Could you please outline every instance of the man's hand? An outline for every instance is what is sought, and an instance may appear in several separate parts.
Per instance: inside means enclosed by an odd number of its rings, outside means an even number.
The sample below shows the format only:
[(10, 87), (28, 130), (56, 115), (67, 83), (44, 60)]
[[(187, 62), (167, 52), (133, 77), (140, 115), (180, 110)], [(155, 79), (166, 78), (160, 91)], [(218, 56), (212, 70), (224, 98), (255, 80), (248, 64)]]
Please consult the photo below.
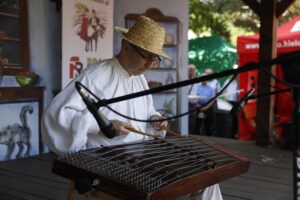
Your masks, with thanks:
[(200, 107), (200, 111), (205, 112), (210, 108), (211, 108), (216, 101), (217, 100), (214, 100), (212, 101), (205, 106)]
[[(164, 120), (166, 121), (158, 122), (151, 122), (152, 127), (156, 130), (159, 131), (161, 131), (163, 128), (168, 126), (168, 121)], [(155, 120), (164, 119), (166, 118), (161, 116), (155, 115), (154, 115), (150, 117), (150, 120)]]
[(119, 136), (125, 134), (127, 134), (132, 131), (128, 130), (128, 128), (133, 128), (133, 127), (130, 123), (117, 120), (111, 120), (111, 122), (113, 125), (116, 131), (116, 136)]

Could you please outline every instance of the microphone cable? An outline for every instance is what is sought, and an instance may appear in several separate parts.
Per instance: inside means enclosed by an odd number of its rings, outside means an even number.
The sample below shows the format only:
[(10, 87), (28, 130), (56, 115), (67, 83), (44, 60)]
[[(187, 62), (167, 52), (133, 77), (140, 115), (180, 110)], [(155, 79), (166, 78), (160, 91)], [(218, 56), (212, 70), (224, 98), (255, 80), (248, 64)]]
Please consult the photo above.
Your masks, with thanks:
[[(190, 110), (186, 112), (170, 117), (166, 117), (162, 119), (150, 120), (152, 119), (141, 119), (130, 117), (119, 112), (112, 108), (107, 104), (106, 104), (104, 100), (102, 100), (97, 97), (94, 97), (98, 100), (97, 104), (99, 104), (109, 109), (109, 110), (122, 117), (128, 119), (135, 121), (149, 123), (159, 122), (166, 121), (170, 121), (179, 118), (197, 111), (203, 107), (204, 107), (213, 101), (224, 92), (224, 91), (231, 83), (235, 78), (238, 75), (236, 74), (235, 73), (225, 86), (223, 86), (221, 90), (213, 97), (207, 102), (205, 104), (198, 107)], [(95, 96), (94, 94), (93, 96)]]
[(278, 78), (277, 76), (266, 70), (265, 65), (264, 67), (261, 63), (257, 63), (257, 65), (261, 67), (260, 70), (261, 68), (264, 72), (266, 74), (272, 78), (276, 81), (290, 88), (300, 88), (300, 85), (291, 83), (288, 82), (283, 79)]

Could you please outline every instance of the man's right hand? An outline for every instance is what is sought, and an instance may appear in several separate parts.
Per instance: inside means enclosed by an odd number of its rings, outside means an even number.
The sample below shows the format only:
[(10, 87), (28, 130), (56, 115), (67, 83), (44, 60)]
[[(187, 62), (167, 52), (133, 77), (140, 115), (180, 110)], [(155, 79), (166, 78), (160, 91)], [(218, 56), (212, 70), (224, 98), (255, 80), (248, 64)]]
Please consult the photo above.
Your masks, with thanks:
[(128, 128), (133, 128), (133, 127), (130, 123), (117, 120), (111, 120), (111, 122), (113, 125), (116, 131), (116, 135), (119, 136), (125, 134), (127, 134), (132, 131), (128, 130)]

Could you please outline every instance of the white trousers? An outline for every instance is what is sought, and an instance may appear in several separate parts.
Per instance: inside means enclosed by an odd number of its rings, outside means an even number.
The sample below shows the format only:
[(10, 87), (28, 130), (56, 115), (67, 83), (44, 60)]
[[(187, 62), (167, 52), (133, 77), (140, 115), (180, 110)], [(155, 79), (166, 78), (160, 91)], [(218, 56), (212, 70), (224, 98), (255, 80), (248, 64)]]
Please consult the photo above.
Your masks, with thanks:
[(220, 184), (217, 184), (213, 185), (197, 192), (192, 193), (190, 196), (190, 200), (223, 200), (221, 192), (219, 185)]

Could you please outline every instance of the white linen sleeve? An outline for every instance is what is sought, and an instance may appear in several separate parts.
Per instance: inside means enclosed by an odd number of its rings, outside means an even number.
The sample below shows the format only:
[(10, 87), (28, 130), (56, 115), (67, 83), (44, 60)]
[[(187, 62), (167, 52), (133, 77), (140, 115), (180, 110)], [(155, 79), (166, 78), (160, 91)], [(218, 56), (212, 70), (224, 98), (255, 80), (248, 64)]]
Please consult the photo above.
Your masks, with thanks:
[(53, 112), (49, 111), (44, 112), (42, 120), (42, 135), (43, 141), (48, 147), (52, 151), (58, 154), (60, 153), (73, 152), (84, 149), (87, 141), (87, 135), (89, 127), (88, 113), (86, 109), (82, 111), (78, 111), (73, 109), (67, 108), (62, 108), (62, 110), (58, 112)]
[[(74, 87), (74, 83), (71, 84), (55, 97), (45, 110), (43, 114), (41, 123), (42, 135), (42, 140), (47, 146), (50, 150), (56, 153), (61, 153), (79, 151), (77, 150), (85, 149), (88, 137), (88, 133), (99, 131), (97, 128), (96, 123), (92, 116), (88, 111), (85, 105), (80, 96), (77, 92)], [(87, 85), (87, 82), (84, 84)]]

